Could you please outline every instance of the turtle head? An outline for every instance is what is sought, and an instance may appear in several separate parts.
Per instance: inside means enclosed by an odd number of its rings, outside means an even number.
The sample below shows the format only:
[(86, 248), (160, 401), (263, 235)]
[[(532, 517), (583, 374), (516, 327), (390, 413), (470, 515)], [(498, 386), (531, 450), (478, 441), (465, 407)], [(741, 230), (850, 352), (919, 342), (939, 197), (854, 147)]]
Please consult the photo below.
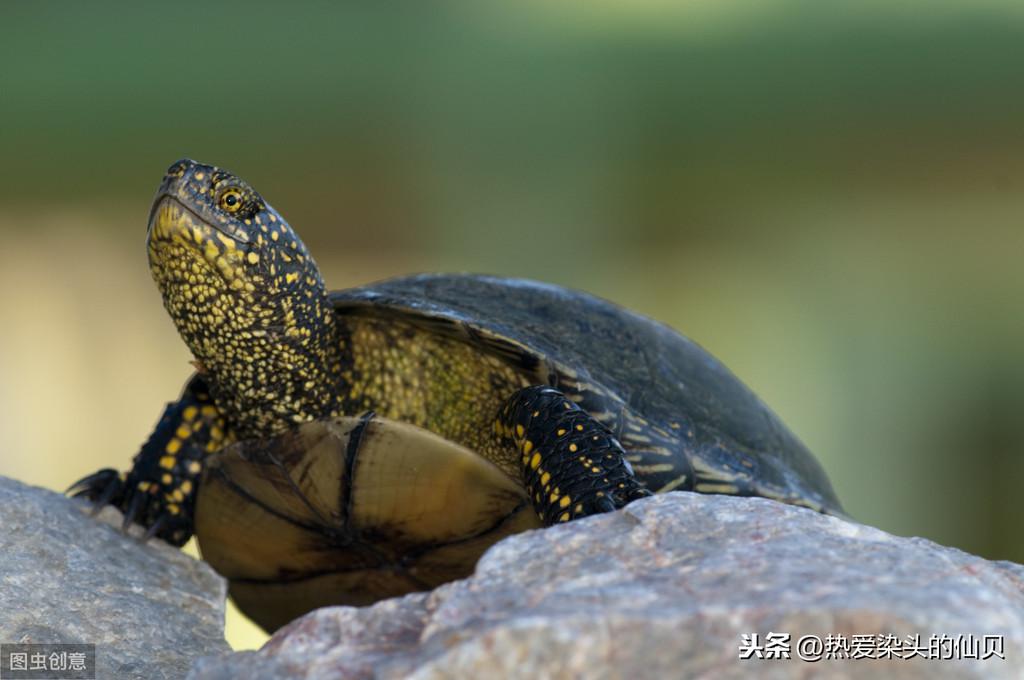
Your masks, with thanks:
[[(217, 256), (241, 252), (283, 261), (281, 255), (292, 251), (309, 258), (305, 247), (286, 221), (248, 183), (223, 169), (184, 159), (171, 164), (160, 184), (150, 212), (148, 238), (151, 255), (166, 243), (178, 240), (189, 241), (215, 266)], [(224, 274), (231, 280), (232, 270)]]
[(221, 407), (244, 437), (278, 432), (288, 425), (324, 415), (321, 410), (333, 400), (321, 390), (332, 390), (331, 367), (337, 352), (333, 314), (319, 270), (306, 248), (287, 222), (247, 183), (223, 169), (183, 159), (171, 165), (160, 184), (150, 214), (147, 239), (150, 268), (171, 317), (202, 368)]

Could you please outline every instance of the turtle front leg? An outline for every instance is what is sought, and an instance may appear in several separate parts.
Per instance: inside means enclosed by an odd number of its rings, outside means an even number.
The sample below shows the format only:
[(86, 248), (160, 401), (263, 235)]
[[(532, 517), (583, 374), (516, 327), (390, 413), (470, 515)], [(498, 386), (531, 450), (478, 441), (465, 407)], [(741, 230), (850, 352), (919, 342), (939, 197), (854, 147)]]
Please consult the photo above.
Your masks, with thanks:
[(636, 478), (630, 465), (625, 458), (625, 450), (608, 429), (556, 389), (546, 386), (531, 386), (518, 391), (510, 397), (500, 412), (495, 425), (496, 432), (506, 443), (519, 450), (523, 480), (539, 517), (547, 525), (621, 508), (630, 502), (652, 494)]
[(152, 434), (134, 458), (131, 470), (125, 474), (107, 468), (81, 479), (68, 489), (69, 494), (91, 500), (98, 508), (107, 504), (115, 506), (124, 513), (124, 529), (134, 522), (147, 528), (147, 537), (156, 536), (176, 546), (184, 545), (193, 533), (195, 499), (205, 457), (230, 442), (223, 417), (212, 403), (205, 382), (197, 375), (187, 385), (178, 401), (168, 404)]

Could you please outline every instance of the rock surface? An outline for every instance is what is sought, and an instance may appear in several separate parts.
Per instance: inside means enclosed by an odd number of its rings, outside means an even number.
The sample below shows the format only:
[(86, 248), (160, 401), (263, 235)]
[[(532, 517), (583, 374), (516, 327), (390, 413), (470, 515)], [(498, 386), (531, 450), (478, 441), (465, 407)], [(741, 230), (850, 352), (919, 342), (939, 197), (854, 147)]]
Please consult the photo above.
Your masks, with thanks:
[(177, 679), (185, 676), (195, 657), (230, 651), (223, 635), (225, 584), (208, 566), (159, 541), (142, 542), (113, 528), (110, 523), (120, 524), (120, 514), (107, 507), (97, 520), (85, 514), (86, 504), (0, 476), (0, 643), (95, 643), (97, 678)]
[[(473, 578), (362, 609), (342, 607), (318, 610), (280, 630), (262, 650), (200, 660), (189, 677), (193, 680), (296, 678), (696, 678), (1019, 678), (1024, 677), (1024, 566), (991, 562), (920, 539), (895, 537), (875, 529), (765, 500), (675, 493), (635, 503), (620, 512), (515, 536), (493, 547), (481, 560)], [(926, 657), (931, 636), (1002, 635), (1001, 655), (980, 662), (914, 658), (802, 661), (796, 644), (803, 635), (842, 636), (852, 645), (854, 635), (919, 636)], [(790, 634), (791, 659), (740, 658), (741, 635), (756, 633), (762, 646), (769, 632)], [(874, 654), (894, 644), (873, 638), (859, 647)]]

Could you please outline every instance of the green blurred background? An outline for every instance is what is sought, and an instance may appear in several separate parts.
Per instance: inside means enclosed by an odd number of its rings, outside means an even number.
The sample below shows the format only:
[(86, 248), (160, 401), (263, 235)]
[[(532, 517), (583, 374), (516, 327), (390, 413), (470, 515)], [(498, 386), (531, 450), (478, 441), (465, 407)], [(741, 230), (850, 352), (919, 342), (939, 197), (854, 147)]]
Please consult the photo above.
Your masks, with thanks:
[[(668, 323), (709, 348), (762, 396), (821, 459), (852, 516), (897, 534), (920, 535), (988, 557), (1024, 561), (1020, 493), (1024, 486), (1024, 313), (1024, 5), (1018, 1), (904, 2), (574, 0), (497, 3), (264, 4), (4, 2), (0, 15), (0, 473), (56, 489), (101, 466), (125, 466), (191, 368), (149, 277), (143, 243), (148, 203), (165, 167), (182, 155), (225, 166), (251, 181), (301, 232), (333, 288), (416, 271), (465, 270), (537, 278), (594, 292)], [(237, 647), (253, 646), (263, 639), (232, 615), (229, 637)]]

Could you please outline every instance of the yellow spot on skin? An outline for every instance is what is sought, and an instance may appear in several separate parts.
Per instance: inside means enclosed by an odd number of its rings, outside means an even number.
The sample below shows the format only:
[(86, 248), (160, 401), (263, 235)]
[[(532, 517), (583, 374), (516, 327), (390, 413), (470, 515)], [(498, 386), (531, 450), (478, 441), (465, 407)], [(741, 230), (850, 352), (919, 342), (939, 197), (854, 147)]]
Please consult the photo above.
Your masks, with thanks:
[(567, 496), (562, 497), (560, 501), (559, 502), (560, 507), (564, 508), (568, 506), (571, 502), (571, 498), (567, 495)]
[(195, 475), (200, 473), (202, 468), (200, 463), (195, 461), (191, 461), (188, 466), (188, 470), (191, 474)]
[(205, 178), (205, 174), (201, 172), (197, 172), (195, 175), (195, 179), (199, 181), (201, 181)]
[(557, 436), (561, 436), (565, 435), (567, 431), (563, 428), (559, 428), (557, 431)]
[(164, 475), (163, 473), (161, 480), (162, 484), (166, 485), (170, 485), (173, 481), (173, 479), (172, 475), (165, 473)]
[(182, 442), (176, 438), (172, 438), (168, 443), (165, 448), (166, 453), (174, 455), (180, 450)]
[(217, 416), (217, 411), (215, 407), (207, 405), (201, 408), (201, 414), (205, 417), (213, 417)]
[(182, 439), (187, 439), (191, 434), (191, 430), (188, 426), (183, 425), (178, 427), (175, 433), (176, 436)]
[(558, 519), (559, 522), (564, 522), (569, 520), (570, 516), (568, 512), (563, 512)]
[(180, 507), (175, 504), (169, 504), (167, 507), (168, 512), (169, 512), (173, 515), (178, 515), (180, 512)]
[(175, 501), (180, 503), (180, 502), (184, 501), (184, 496), (180, 489), (176, 489), (171, 493), (171, 498)]
[(517, 424), (515, 430), (516, 430), (516, 434), (519, 438), (520, 437), (524, 436), (525, 431), (523, 426), (521, 424)]
[(185, 494), (191, 493), (192, 489), (192, 481), (186, 480), (182, 482), (180, 487), (181, 491)]
[(299, 274), (295, 272), (290, 273), (286, 274), (286, 279), (287, 283), (293, 283), (298, 280)]
[(164, 468), (169, 470), (174, 468), (175, 462), (175, 458), (172, 456), (164, 456), (160, 458), (159, 463), (160, 467)]
[(574, 443), (573, 443), (569, 445), (569, 450), (572, 452), (576, 452), (578, 448), (576, 444)]
[(577, 504), (574, 508), (574, 512), (578, 514), (582, 512), (583, 508), (582, 504)]
[(549, 482), (551, 477), (550, 473), (545, 472), (542, 476), (541, 479), (541, 484), (546, 486)]
[(198, 414), (198, 408), (194, 406), (189, 406), (184, 409), (183, 414), (183, 418), (188, 421), (194, 420)]
[(535, 470), (539, 467), (541, 461), (541, 457), (539, 451), (532, 456), (530, 463), (530, 467)]
[(523, 443), (523, 455), (527, 455), (531, 452), (533, 448), (533, 443), (528, 440)]
[(559, 493), (558, 495), (557, 491), (551, 493), (549, 498), (552, 503), (556, 502), (559, 498)]
[(578, 431), (583, 431), (584, 428), (582, 424), (578, 424), (577, 423), (576, 428)]
[(249, 252), (247, 255), (247, 259), (249, 263), (254, 265), (259, 263), (259, 255), (254, 252)]

